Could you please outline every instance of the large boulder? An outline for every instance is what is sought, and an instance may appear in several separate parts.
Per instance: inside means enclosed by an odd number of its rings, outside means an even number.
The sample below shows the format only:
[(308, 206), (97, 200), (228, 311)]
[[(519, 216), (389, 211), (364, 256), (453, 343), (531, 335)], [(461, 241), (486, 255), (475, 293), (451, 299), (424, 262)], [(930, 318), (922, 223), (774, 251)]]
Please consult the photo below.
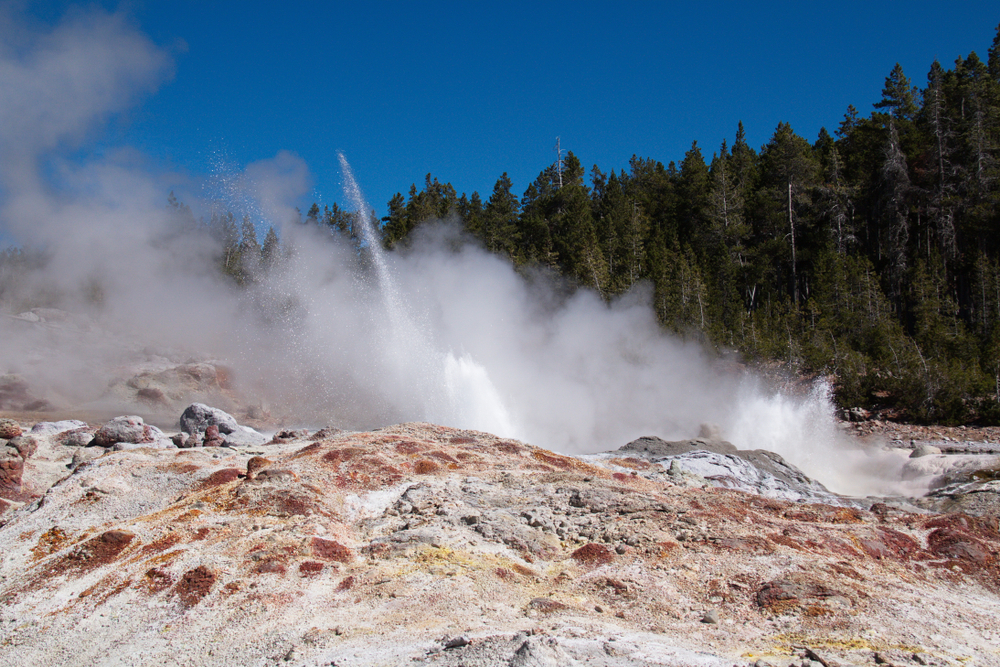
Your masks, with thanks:
[[(269, 440), (266, 436), (249, 427), (239, 425), (234, 417), (222, 410), (199, 403), (194, 403), (185, 410), (180, 419), (181, 430), (194, 436), (205, 436), (204, 446), (219, 446), (224, 444), (231, 446), (255, 446), (263, 444)], [(207, 433), (211, 427), (214, 432), (211, 436)], [(216, 428), (218, 435), (214, 434)], [(191, 446), (185, 442), (185, 446)]]
[(227, 445), (232, 446), (239, 446), (241, 447), (262, 445), (270, 440), (268, 437), (249, 427), (239, 425), (236, 430), (223, 436)]
[(230, 434), (237, 430), (239, 426), (235, 418), (221, 409), (211, 407), (201, 403), (194, 403), (184, 410), (180, 418), (180, 427), (183, 432), (191, 434), (204, 433), (211, 424), (217, 426), (221, 434)]
[(39, 422), (34, 425), (30, 431), (32, 435), (41, 436), (48, 436), (57, 434), (66, 431), (87, 428), (87, 423), (79, 420), (63, 420), (54, 422)]
[(138, 416), (121, 416), (113, 419), (101, 427), (95, 434), (92, 444), (103, 447), (110, 447), (120, 444), (126, 444), (152, 446), (159, 446), (163, 441), (170, 442), (164, 435), (160, 429), (152, 425), (145, 424), (142, 418)]
[(841, 502), (838, 497), (777, 454), (766, 450), (740, 450), (729, 442), (722, 440), (717, 428), (703, 425), (700, 437), (681, 441), (666, 441), (654, 436), (645, 436), (622, 446), (619, 450), (599, 456), (626, 454), (643, 458), (663, 466), (672, 482), (698, 486), (704, 483), (741, 490), (774, 498), (799, 501)]

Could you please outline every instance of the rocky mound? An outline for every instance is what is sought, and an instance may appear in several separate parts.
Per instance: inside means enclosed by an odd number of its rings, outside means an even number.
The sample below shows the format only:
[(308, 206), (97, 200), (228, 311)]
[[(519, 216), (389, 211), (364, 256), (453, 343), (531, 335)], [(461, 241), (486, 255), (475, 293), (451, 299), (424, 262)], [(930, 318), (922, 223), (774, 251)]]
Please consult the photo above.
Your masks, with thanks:
[[(791, 501), (705, 483), (707, 478), (665, 467), (637, 445), (586, 460), (481, 433), (409, 423), (368, 433), (283, 432), (261, 445), (178, 448), (151, 442), (124, 449), (64, 444), (83, 428), (67, 423), (30, 430), (37, 447), (24, 457), (20, 500), (10, 500), (0, 518), (0, 656), (7, 665), (69, 664), (326, 665), (726, 665), (999, 664), (997, 627), (1000, 536), (996, 517), (903, 512), (882, 503), (869, 508)], [(750, 460), (721, 446), (714, 454)]]

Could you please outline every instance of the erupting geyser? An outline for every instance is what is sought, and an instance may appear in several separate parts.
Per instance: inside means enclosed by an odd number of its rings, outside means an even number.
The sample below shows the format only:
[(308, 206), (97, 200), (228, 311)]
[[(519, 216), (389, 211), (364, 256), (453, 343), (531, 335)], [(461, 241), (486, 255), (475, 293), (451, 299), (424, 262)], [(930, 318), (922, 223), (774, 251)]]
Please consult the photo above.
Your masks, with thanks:
[(411, 387), (421, 412), (411, 418), (465, 428), (475, 428), (506, 437), (519, 437), (487, 370), (466, 353), (457, 358), (452, 351), (442, 352), (433, 338), (433, 332), (416, 324), (421, 320), (418, 314), (411, 314), (393, 276), (389, 261), (369, 214), (370, 208), (364, 198), (346, 158), (342, 152), (338, 154), (343, 176), (345, 193), (356, 210), (364, 249), (370, 256), (375, 269), (375, 290), (380, 296), (383, 310), (374, 309), (370, 311), (380, 357), (377, 362), (381, 376), (378, 381), (382, 383), (405, 384)]

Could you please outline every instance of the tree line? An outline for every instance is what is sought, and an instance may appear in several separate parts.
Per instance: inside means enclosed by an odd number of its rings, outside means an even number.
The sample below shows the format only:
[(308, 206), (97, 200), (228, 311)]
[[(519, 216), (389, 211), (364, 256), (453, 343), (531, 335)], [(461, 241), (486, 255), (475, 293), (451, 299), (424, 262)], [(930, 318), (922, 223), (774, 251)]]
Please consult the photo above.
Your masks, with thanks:
[[(832, 375), (841, 406), (867, 406), (897, 418), (924, 421), (998, 423), (1000, 412), (1000, 26), (984, 63), (974, 52), (947, 68), (935, 60), (921, 86), (914, 85), (898, 63), (886, 77), (882, 95), (867, 116), (851, 105), (832, 134), (824, 128), (811, 143), (782, 121), (759, 151), (748, 145), (741, 122), (731, 145), (725, 140), (709, 157), (695, 141), (679, 163), (635, 156), (622, 171), (587, 170), (571, 151), (544, 169), (519, 198), (506, 172), (500, 176), (486, 202), (476, 193), (458, 195), (454, 187), (428, 174), (421, 188), (394, 195), (381, 222), (385, 247), (405, 245), (414, 229), (427, 220), (454, 217), (490, 251), (506, 256), (516, 267), (545, 266), (612, 300), (642, 280), (652, 285), (656, 315), (665, 327), (720, 349), (736, 349), (755, 359), (780, 360), (801, 371)], [(313, 207), (308, 220), (349, 233), (350, 213)]]

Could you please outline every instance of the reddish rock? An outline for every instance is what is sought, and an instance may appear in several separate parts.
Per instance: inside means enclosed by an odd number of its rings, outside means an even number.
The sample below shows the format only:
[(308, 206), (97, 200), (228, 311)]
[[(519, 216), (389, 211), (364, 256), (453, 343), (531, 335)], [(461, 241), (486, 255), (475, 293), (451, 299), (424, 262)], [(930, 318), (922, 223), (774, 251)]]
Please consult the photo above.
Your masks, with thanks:
[(214, 424), (207, 426), (205, 433), (203, 444), (204, 447), (219, 447), (224, 445), (225, 441), (219, 431), (219, 427)]
[(349, 461), (365, 453), (364, 449), (353, 447), (346, 447), (335, 449), (328, 452), (322, 457), (325, 462), (336, 465), (345, 462)]
[(207, 567), (203, 565), (184, 573), (174, 589), (174, 594), (185, 608), (194, 606), (210, 593), (217, 580), (217, 575)]
[(571, 553), (571, 557), (579, 562), (590, 565), (601, 565), (609, 562), (614, 559), (614, 554), (606, 547), (602, 545), (594, 543), (589, 543)]
[(758, 605), (776, 615), (802, 609), (809, 615), (821, 615), (829, 612), (830, 603), (836, 600), (847, 605), (851, 604), (851, 597), (840, 591), (830, 588), (822, 583), (805, 577), (792, 575), (765, 583), (757, 592), (756, 599)]
[(354, 557), (353, 552), (347, 547), (333, 540), (317, 537), (313, 537), (311, 541), (311, 549), (314, 556), (323, 560), (347, 563), (353, 561)]
[(173, 584), (173, 579), (170, 574), (158, 568), (151, 568), (144, 573), (143, 584), (148, 591), (152, 593), (157, 593), (167, 589)]
[(224, 468), (214, 472), (202, 481), (199, 486), (204, 489), (228, 483), (240, 478), (243, 474), (242, 470), (235, 468)]
[(441, 470), (441, 466), (437, 463), (428, 459), (422, 459), (416, 462), (414, 468), (415, 474), (432, 474)]
[(877, 560), (889, 559), (902, 561), (907, 560), (920, 549), (920, 545), (913, 539), (903, 533), (891, 529), (879, 528), (876, 535), (869, 537), (859, 537), (856, 541), (866, 555)]
[(254, 456), (248, 461), (246, 475), (248, 479), (254, 479), (255, 475), (272, 463), (269, 459), (259, 456)]
[(279, 559), (263, 559), (257, 563), (253, 571), (258, 574), (275, 574), (284, 575), (286, 572), (286, 567)]
[(9, 500), (20, 500), (23, 494), (22, 478), (24, 466), (24, 461), (15, 452), (12, 448), (5, 448), (7, 452), (11, 453), (0, 460), (0, 496)]
[(119, 530), (109, 530), (96, 537), (85, 542), (77, 547), (63, 559), (56, 569), (66, 569), (82, 571), (88, 571), (115, 561), (119, 556), (131, 543), (135, 539), (135, 535), (131, 532)]
[(988, 548), (980, 541), (963, 532), (947, 528), (937, 528), (928, 535), (928, 550), (937, 557), (973, 562), (979, 564), (986, 564), (991, 558)]
[(23, 431), (18, 423), (11, 419), (0, 419), (0, 439), (5, 439), (9, 440), (17, 437), (21, 435)]
[(321, 573), (324, 568), (324, 564), (316, 561), (307, 560), (300, 563), (298, 570), (299, 570), (300, 576), (306, 577), (315, 576)]

